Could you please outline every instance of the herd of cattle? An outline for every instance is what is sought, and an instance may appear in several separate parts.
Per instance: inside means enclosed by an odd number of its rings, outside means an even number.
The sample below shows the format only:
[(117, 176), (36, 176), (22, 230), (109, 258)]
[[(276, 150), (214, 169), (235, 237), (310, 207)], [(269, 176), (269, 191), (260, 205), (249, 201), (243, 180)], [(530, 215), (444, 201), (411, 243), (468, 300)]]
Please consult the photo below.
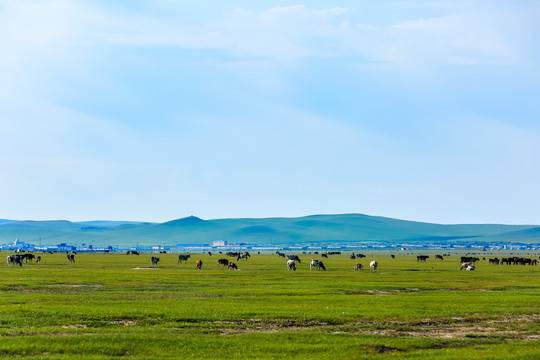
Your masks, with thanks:
[[(489, 258), (489, 264), (524, 265), (537, 265), (539, 260), (535, 259), (522, 257), (504, 257), (500, 259), (496, 258)], [(37, 263), (41, 263), (41, 256), (36, 256), (31, 253), (7, 255), (7, 265), (12, 264), (22, 266), (23, 262), (32, 262), (35, 258)], [(288, 270), (296, 271), (296, 263), (302, 263), (298, 255), (288, 255), (282, 252), (276, 251), (277, 257), (282, 257), (287, 259), (286, 265)], [(464, 269), (470, 271), (475, 270), (475, 263), (481, 258), (470, 256), (462, 256), (460, 259), (460, 270)], [(233, 262), (225, 258), (217, 259), (217, 269), (221, 268), (231, 270), (237, 270), (238, 266)], [(311, 272), (313, 269), (326, 271), (326, 267), (321, 260), (316, 259), (312, 259), (308, 265)], [(243, 252), (227, 252), (225, 256), (236, 258), (238, 261), (242, 259), (246, 260), (251, 256), (248, 251)], [(184, 262), (185, 264), (192, 255), (186, 254), (180, 254), (178, 257), (178, 263)], [(74, 263), (76, 251), (66, 252), (67, 259), (69, 263)], [(378, 267), (378, 261), (370, 261), (370, 272), (376, 272)], [(151, 267), (156, 268), (160, 258), (155, 256), (151, 256)], [(427, 255), (417, 255), (417, 262), (425, 262), (430, 257)], [(328, 258), (328, 255), (341, 255), (341, 252), (325, 252), (320, 255), (324, 258)], [(355, 263), (352, 271), (360, 271), (365, 267), (359, 263)], [(201, 271), (203, 263), (201, 259), (196, 259), (196, 269)], [(350, 259), (365, 258), (365, 254), (353, 254), (350, 255)], [(128, 250), (125, 255), (141, 255), (136, 251)], [(444, 260), (443, 256), (449, 256), (448, 253), (443, 255), (435, 255), (435, 259)], [(311, 253), (302, 252), (306, 255), (311, 255)], [(395, 259), (395, 255), (391, 255), (391, 259)], [(318, 251), (313, 254), (319, 255)], [(208, 255), (213, 255), (209, 251)], [(487, 260), (484, 256), (483, 261)]]

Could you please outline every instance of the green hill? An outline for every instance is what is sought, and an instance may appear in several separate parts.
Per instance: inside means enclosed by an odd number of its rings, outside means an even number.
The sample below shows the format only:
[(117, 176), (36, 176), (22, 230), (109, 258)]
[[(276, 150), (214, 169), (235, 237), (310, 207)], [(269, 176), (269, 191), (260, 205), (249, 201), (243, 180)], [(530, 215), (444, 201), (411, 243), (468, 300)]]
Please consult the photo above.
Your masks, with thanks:
[(540, 243), (540, 228), (536, 225), (463, 224), (453, 225), (446, 225), (409, 221), (359, 214), (344, 214), (340, 215), (317, 215), (295, 218), (249, 218), (205, 220), (192, 216), (163, 223), (90, 221), (86, 222), (52, 221), (26, 221), (0, 220), (0, 244), (11, 243), (16, 239), (27, 243), (52, 245), (60, 243), (66, 243), (78, 246), (91, 243), (94, 247), (111, 245), (120, 247), (160, 245), (171, 246), (178, 244), (209, 244), (217, 240), (224, 240), (230, 243), (263, 244), (285, 244), (351, 242), (431, 243), (511, 242)]

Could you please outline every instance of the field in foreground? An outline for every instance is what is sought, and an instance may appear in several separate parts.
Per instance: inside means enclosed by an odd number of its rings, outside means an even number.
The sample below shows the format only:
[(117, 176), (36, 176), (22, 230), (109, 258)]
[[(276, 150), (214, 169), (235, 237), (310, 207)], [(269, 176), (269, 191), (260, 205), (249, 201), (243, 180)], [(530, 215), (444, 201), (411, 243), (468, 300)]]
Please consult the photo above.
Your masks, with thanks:
[[(239, 271), (217, 270), (217, 256), (193, 255), (186, 264), (177, 264), (177, 255), (160, 253), (159, 269), (148, 269), (151, 256), (76, 254), (76, 264), (68, 264), (65, 254), (41, 254), (43, 261), (39, 264), (25, 264), (21, 267), (0, 265), (0, 358), (63, 359), (74, 358), (97, 359), (122, 357), (131, 359), (168, 358), (222, 359), (227, 358), (281, 358), (358, 359), (371, 356), (379, 358), (473, 359), (496, 358), (527, 359), (540, 358), (540, 266), (488, 265), (487, 261), (479, 261), (475, 272), (459, 271), (458, 255), (417, 264), (415, 256), (398, 255), (393, 261), (389, 255), (369, 254), (366, 259), (351, 260), (345, 254), (324, 259), (327, 271), (309, 271), (309, 257), (300, 255), (302, 261), (296, 272), (287, 272), (284, 259), (273, 255), (254, 255), (248, 261), (238, 260)], [(378, 273), (352, 272), (355, 261), (367, 265), (372, 258), (379, 261)], [(194, 264), (196, 258), (203, 259), (203, 270), (197, 271)]]

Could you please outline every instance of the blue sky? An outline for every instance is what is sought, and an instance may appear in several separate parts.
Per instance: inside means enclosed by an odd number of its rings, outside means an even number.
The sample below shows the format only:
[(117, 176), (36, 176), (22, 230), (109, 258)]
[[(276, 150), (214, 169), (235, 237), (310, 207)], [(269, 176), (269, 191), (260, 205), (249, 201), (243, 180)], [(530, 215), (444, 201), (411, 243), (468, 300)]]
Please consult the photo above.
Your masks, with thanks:
[(0, 218), (18, 219), (117, 220), (165, 221), (194, 214), (203, 218), (298, 216), (321, 213), (360, 213), (439, 223), (485, 223), (540, 224), (540, 4), (536, 1), (226, 1), (98, 1), (46, 0), (40, 1), (0, 0)]

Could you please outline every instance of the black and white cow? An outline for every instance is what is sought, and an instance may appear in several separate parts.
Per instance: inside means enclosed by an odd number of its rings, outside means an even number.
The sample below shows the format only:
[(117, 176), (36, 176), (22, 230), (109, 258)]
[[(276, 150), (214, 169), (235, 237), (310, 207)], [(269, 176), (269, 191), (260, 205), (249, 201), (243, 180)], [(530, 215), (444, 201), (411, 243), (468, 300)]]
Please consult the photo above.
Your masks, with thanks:
[(184, 263), (187, 263), (187, 259), (191, 257), (190, 256), (189, 254), (185, 255), (179, 255), (178, 258), (178, 263), (181, 263), (179, 262), (184, 261)]
[(151, 264), (152, 268), (156, 267), (158, 262), (159, 262), (160, 258), (152, 256), (151, 259)]
[(7, 266), (9, 266), (11, 264), (17, 264), (22, 267), (22, 255), (18, 255), (17, 254), (13, 255), (8, 255), (7, 258)]
[(287, 268), (288, 272), (290, 270), (296, 271), (295, 261), (293, 260), (288, 260), (287, 263)]
[(310, 272), (314, 266), (317, 270), (319, 270), (322, 268), (323, 271), (327, 270), (326, 269), (322, 261), (312, 259), (310, 263)]

